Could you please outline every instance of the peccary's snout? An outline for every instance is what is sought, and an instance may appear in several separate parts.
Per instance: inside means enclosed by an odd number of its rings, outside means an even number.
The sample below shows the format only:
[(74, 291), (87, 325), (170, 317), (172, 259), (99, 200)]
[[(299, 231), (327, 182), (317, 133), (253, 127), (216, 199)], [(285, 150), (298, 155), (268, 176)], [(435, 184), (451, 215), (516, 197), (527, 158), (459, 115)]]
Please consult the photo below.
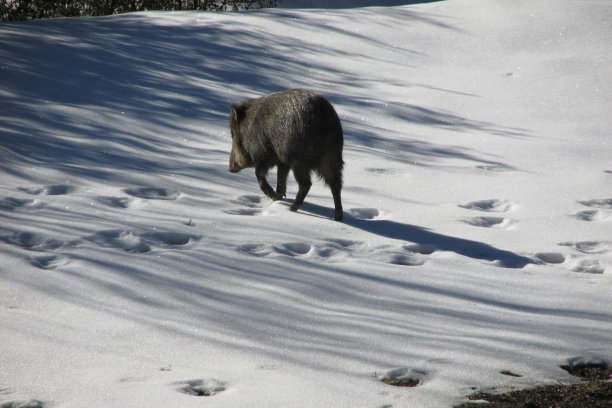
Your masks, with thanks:
[(241, 169), (241, 167), (236, 164), (235, 160), (230, 160), (229, 166), (228, 170), (232, 173), (236, 173), (240, 171)]
[(236, 155), (235, 149), (232, 149), (231, 153), (230, 154), (229, 166), (228, 170), (232, 173), (236, 173), (240, 171), (243, 167), (237, 164)]

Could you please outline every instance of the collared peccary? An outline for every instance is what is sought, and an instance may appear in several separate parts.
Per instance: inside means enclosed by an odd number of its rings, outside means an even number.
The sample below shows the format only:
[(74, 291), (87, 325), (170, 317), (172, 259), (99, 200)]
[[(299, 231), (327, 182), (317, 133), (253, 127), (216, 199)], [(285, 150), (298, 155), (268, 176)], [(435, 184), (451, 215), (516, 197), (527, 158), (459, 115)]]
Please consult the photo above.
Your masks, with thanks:
[[(343, 135), (340, 121), (332, 105), (322, 96), (304, 89), (293, 89), (238, 103), (231, 106), (230, 123), (232, 138), (232, 148), (230, 156), (229, 172), (237, 172), (246, 167), (254, 167), (259, 186), (264, 193), (273, 200), (280, 200), (285, 196), (287, 176), (291, 168), (299, 187), (298, 194), (289, 209), (294, 212), (299, 209), (311, 186), (311, 172), (313, 171), (324, 180), (331, 190), (334, 199), (335, 213), (334, 220), (341, 221), (343, 217), (341, 198), (343, 162), (342, 156), (343, 142)], [(266, 180), (267, 171), (277, 165), (277, 187), (275, 192)]]

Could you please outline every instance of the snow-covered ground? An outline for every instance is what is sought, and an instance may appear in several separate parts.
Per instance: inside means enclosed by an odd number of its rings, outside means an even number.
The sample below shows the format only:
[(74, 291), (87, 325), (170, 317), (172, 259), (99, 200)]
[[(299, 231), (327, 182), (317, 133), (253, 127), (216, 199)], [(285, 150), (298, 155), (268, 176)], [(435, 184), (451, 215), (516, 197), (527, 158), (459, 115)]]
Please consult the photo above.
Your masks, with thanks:
[[(523, 386), (572, 379), (560, 366), (578, 358), (612, 360), (612, 86), (612, 2), (600, 0), (453, 0), (400, 6), (397, 1), (380, 1), (386, 7), (310, 9), (284, 8), (237, 13), (143, 13), (87, 19), (66, 19), (0, 24), (0, 405), (38, 399), (47, 407), (451, 407), (475, 388)], [(298, 187), (291, 178), (286, 201), (273, 203), (261, 194), (252, 169), (231, 175), (227, 170), (231, 142), (228, 127), (229, 104), (294, 86), (310, 88), (324, 94), (339, 112), (345, 132), (344, 223), (332, 222), (333, 205), (329, 188), (316, 181), (299, 213), (286, 211)], [(422, 382), (415, 388), (395, 388), (379, 381), (388, 373), (409, 375)], [(328, 4), (285, 0), (286, 7)], [(519, 378), (500, 374), (504, 369), (523, 376)]]

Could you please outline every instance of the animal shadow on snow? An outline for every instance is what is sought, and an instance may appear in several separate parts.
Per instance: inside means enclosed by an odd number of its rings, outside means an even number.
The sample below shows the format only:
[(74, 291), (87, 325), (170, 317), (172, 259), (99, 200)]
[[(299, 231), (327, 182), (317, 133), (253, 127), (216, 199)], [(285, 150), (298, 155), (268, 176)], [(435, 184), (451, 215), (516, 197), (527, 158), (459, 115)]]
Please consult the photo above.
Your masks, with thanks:
[[(387, 238), (408, 241), (421, 245), (435, 248), (437, 250), (454, 252), (461, 255), (475, 259), (494, 262), (499, 266), (509, 268), (522, 268), (535, 262), (531, 259), (506, 250), (499, 249), (485, 243), (437, 233), (426, 228), (394, 221), (376, 219), (372, 220), (356, 218), (349, 213), (345, 213), (344, 224)], [(326, 217), (330, 214), (329, 208), (310, 203), (304, 203), (303, 211)]]

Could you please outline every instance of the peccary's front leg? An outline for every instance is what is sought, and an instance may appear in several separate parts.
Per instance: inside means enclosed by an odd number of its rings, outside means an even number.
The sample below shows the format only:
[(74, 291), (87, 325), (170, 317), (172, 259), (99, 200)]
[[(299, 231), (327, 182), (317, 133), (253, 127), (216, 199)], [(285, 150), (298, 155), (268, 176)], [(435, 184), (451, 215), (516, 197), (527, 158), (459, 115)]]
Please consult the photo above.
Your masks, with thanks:
[(287, 179), (290, 168), (289, 166), (282, 164), (277, 164), (277, 183), (276, 194), (279, 200), (286, 195), (286, 187)]
[(275, 192), (269, 184), (266, 178), (267, 173), (269, 168), (263, 166), (259, 166), (255, 168), (256, 176), (260, 187), (264, 194), (273, 200), (278, 200), (283, 197), (278, 197), (277, 193)]

